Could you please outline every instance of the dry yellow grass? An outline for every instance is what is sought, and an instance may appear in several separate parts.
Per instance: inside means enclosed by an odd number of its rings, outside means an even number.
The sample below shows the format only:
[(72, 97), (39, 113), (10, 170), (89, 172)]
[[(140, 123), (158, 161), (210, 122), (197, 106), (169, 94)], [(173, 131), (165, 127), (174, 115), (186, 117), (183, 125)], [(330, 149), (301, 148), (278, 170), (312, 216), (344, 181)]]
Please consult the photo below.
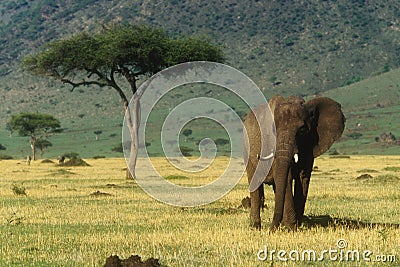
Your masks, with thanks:
[[(125, 258), (133, 254), (139, 254), (145, 259), (152, 257), (159, 258), (161, 263), (170, 266), (288, 266), (296, 265), (339, 266), (346, 265), (344, 255), (348, 250), (371, 251), (370, 259), (375, 260), (377, 256), (386, 256), (385, 261), (395, 261), (384, 266), (400, 264), (400, 230), (398, 226), (400, 215), (400, 156), (352, 156), (348, 158), (336, 158), (322, 157), (317, 159), (315, 165), (319, 167), (313, 174), (306, 211), (313, 225), (301, 227), (297, 232), (279, 231), (273, 234), (268, 233), (268, 225), (272, 218), (273, 196), (272, 188), (266, 188), (266, 203), (268, 207), (262, 214), (263, 230), (258, 232), (249, 227), (248, 211), (238, 207), (242, 198), (248, 195), (245, 175), (231, 192), (215, 203), (195, 208), (180, 208), (159, 203), (146, 194), (136, 183), (125, 179), (125, 159), (109, 159), (87, 160), (91, 167), (57, 167), (53, 164), (34, 162), (29, 167), (22, 161), (0, 161), (1, 176), (0, 185), (0, 233), (2, 242), (0, 249), (0, 266), (102, 266), (109, 255), (116, 254)], [(206, 172), (195, 175), (180, 173), (163, 159), (153, 158), (153, 162), (164, 176), (173, 177), (170, 181), (185, 185), (195, 185), (206, 184), (219, 174), (228, 159), (219, 157)], [(338, 249), (337, 260), (330, 260), (328, 254), (324, 254), (324, 261), (301, 260), (301, 252), (314, 250), (319, 258), (321, 251)], [(296, 257), (296, 251), (300, 252), (298, 261), (279, 261), (278, 250), (287, 252), (283, 258)], [(352, 266), (376, 265), (364, 261), (361, 256), (360, 261), (350, 262)], [(339, 250), (336, 243), (343, 238), (347, 243), (346, 248)], [(26, 195), (16, 195), (12, 186), (25, 190)], [(262, 258), (266, 247), (268, 256), (264, 262), (257, 259), (257, 252)], [(336, 219), (336, 225), (324, 226), (328, 218)], [(368, 179), (355, 179), (360, 175), (369, 173), (373, 178)], [(272, 256), (273, 260), (269, 258), (271, 250), (277, 250)], [(367, 223), (357, 226), (354, 221)], [(98, 191), (106, 194), (90, 195)], [(343, 257), (340, 262), (340, 251)]]

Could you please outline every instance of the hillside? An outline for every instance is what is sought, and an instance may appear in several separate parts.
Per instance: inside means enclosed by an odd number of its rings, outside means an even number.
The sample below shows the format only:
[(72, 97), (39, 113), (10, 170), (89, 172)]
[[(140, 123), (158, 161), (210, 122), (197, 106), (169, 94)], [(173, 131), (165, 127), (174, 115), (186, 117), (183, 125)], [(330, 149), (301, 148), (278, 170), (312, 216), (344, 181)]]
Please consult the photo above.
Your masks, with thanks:
[[(45, 156), (55, 156), (61, 152), (76, 151), (87, 158), (96, 155), (121, 156), (109, 150), (120, 142), (121, 126), (123, 114), (119, 99), (112, 91), (106, 88), (100, 91), (96, 88), (78, 88), (72, 93), (68, 91), (69, 87), (52, 80), (30, 76), (20, 70), (19, 62), (27, 54), (34, 53), (47, 42), (83, 31), (94, 32), (109, 23), (147, 23), (166, 29), (170, 35), (191, 34), (206, 34), (225, 48), (228, 64), (244, 72), (262, 88), (267, 97), (277, 92), (286, 95), (292, 94), (311, 95), (323, 93), (333, 97), (343, 104), (348, 121), (343, 143), (337, 145), (345, 153), (397, 153), (398, 147), (385, 148), (374, 142), (374, 138), (384, 131), (392, 131), (396, 134), (400, 122), (388, 120), (398, 109), (398, 95), (400, 56), (400, 3), (395, 0), (383, 1), (346, 0), (334, 1), (246, 1), (233, 0), (213, 1), (153, 1), (147, 0), (133, 1), (123, 0), (119, 1), (91, 0), (80, 1), (20, 0), (5, 0), (0, 2), (0, 143), (8, 147), (4, 153), (23, 158), (29, 151), (24, 137), (9, 138), (5, 126), (11, 115), (21, 111), (42, 112), (51, 113), (62, 121), (66, 133), (51, 138), (54, 145)], [(355, 132), (363, 132), (359, 140), (346, 136)], [(103, 130), (99, 141), (95, 141), (95, 130)], [(183, 95), (174, 100), (180, 101), (188, 96)], [(191, 138), (197, 138), (205, 133), (199, 133)]]
[(263, 87), (268, 88), (272, 81), (280, 81), (278, 90), (290, 93), (295, 91), (304, 94), (323, 91), (362, 79), (399, 66), (400, 62), (399, 44), (400, 36), (400, 4), (398, 0), (381, 1), (349, 0), (331, 1), (244, 1), (234, 0), (212, 1), (178, 1), (174, 0), (160, 1), (143, 0), (133, 1), (122, 0), (117, 2), (101, 0), (72, 1), (28, 0), (6, 0), (0, 2), (0, 43), (2, 52), (0, 58), (1, 69), (0, 73), (4, 75), (15, 69), (15, 66), (23, 56), (34, 51), (46, 42), (84, 30), (90, 32), (100, 28), (102, 24), (142, 22), (162, 27), (172, 34), (207, 34), (226, 48), (229, 64), (245, 72)]
[(400, 140), (400, 119), (398, 115), (400, 111), (400, 68), (396, 70), (344, 87), (327, 91), (323, 95), (333, 98), (342, 104), (347, 120), (346, 125), (346, 129), (343, 135), (341, 143), (336, 146), (341, 153), (351, 154), (400, 154), (400, 145), (377, 142), (376, 140), (381, 134), (390, 132)]

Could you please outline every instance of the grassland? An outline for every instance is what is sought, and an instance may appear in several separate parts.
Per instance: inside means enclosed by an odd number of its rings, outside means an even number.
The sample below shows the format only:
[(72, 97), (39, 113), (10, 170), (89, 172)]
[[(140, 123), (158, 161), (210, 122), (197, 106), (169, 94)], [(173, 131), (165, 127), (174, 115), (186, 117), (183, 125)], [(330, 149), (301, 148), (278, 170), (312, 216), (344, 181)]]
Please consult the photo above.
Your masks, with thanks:
[[(309, 221), (296, 232), (279, 231), (273, 234), (269, 233), (267, 228), (272, 216), (273, 198), (272, 188), (267, 188), (266, 200), (267, 208), (262, 214), (263, 228), (260, 232), (250, 229), (248, 210), (239, 207), (242, 198), (248, 194), (245, 175), (231, 192), (215, 203), (197, 208), (182, 208), (169, 206), (156, 201), (146, 194), (135, 182), (124, 179), (124, 159), (88, 159), (89, 167), (59, 167), (37, 161), (28, 166), (25, 162), (14, 160), (0, 161), (2, 173), (0, 183), (0, 266), (102, 266), (109, 255), (116, 254), (124, 258), (137, 253), (145, 259), (152, 257), (160, 259), (161, 263), (170, 266), (341, 266), (346, 265), (344, 261), (330, 261), (327, 254), (323, 262), (298, 261), (279, 262), (275, 256), (274, 261), (257, 261), (257, 253), (266, 247), (270, 250), (314, 250), (319, 253), (324, 250), (337, 249), (337, 240), (344, 239), (347, 243), (347, 250), (373, 251), (371, 259), (378, 255), (395, 255), (397, 262), (381, 264), (384, 266), (392, 266), (400, 263), (400, 229), (398, 225), (400, 216), (400, 201), (399, 184), (400, 156), (352, 156), (348, 158), (332, 158), (325, 156), (316, 160), (317, 169), (313, 173), (306, 211)], [(172, 182), (184, 184), (207, 182), (227, 163), (227, 158), (218, 158), (208, 172), (194, 177), (175, 172), (164, 159), (154, 157), (152, 161), (159, 171)], [(381, 266), (378, 262), (369, 263), (351, 261), (350, 266)], [(356, 179), (363, 174), (370, 174), (372, 178)]]
[[(123, 119), (123, 112), (117, 97), (110, 89), (104, 89), (98, 93), (96, 88), (86, 88), (70, 93), (66, 87), (61, 87), (52, 95), (48, 95), (44, 89), (33, 90), (28, 101), (22, 106), (17, 104), (17, 100), (23, 98), (23, 90), (15, 100), (10, 92), (4, 96), (7, 105), (0, 106), (0, 113), (7, 113), (6, 108), (15, 106), (19, 113), (23, 111), (32, 112), (32, 105), (38, 112), (52, 114), (61, 121), (64, 132), (49, 138), (53, 145), (45, 152), (44, 157), (55, 157), (60, 154), (74, 151), (87, 158), (96, 156), (121, 157), (122, 153), (112, 151), (113, 148), (121, 144), (121, 126)], [(398, 114), (400, 110), (399, 96), (400, 78), (400, 68), (350, 85), (326, 91), (322, 95), (330, 97), (341, 104), (346, 117), (346, 127), (341, 139), (333, 145), (340, 153), (350, 155), (359, 154), (372, 155), (400, 155), (400, 146), (381, 143), (375, 141), (376, 137), (385, 132), (391, 132), (399, 139), (400, 120)], [(152, 156), (158, 156), (163, 155), (160, 142), (160, 135), (161, 127), (170, 110), (185, 101), (199, 97), (208, 97), (220, 100), (234, 108), (240, 116), (247, 113), (248, 109), (243, 102), (227, 90), (214, 86), (183, 86), (175, 89), (160, 100), (153, 110), (150, 119), (145, 141), (151, 144), (148, 148)], [(206, 137), (217, 139), (229, 139), (224, 129), (216, 124), (206, 120), (196, 120), (184, 126), (194, 131), (187, 139), (181, 133), (180, 140), (180, 145), (193, 149), (193, 156), (198, 154), (198, 141)], [(5, 127), (0, 127), (0, 143), (8, 149), (0, 153), (12, 156), (16, 158), (24, 158), (31, 153), (27, 137), (21, 137), (14, 133), (11, 139)], [(229, 145), (218, 147), (219, 155), (228, 156), (230, 150)], [(0, 118), (0, 125), (6, 123), (12, 114), (18, 113), (11, 107), (11, 112)], [(214, 111), (203, 108), (198, 112), (206, 116)], [(99, 141), (95, 140), (94, 130), (102, 130)], [(41, 101), (48, 101), (52, 99), (58, 103), (54, 105), (46, 105)], [(272, 91), (264, 91), (268, 100), (271, 96)], [(352, 134), (360, 134), (357, 139), (352, 138)], [(306, 100), (315, 96), (305, 96)]]

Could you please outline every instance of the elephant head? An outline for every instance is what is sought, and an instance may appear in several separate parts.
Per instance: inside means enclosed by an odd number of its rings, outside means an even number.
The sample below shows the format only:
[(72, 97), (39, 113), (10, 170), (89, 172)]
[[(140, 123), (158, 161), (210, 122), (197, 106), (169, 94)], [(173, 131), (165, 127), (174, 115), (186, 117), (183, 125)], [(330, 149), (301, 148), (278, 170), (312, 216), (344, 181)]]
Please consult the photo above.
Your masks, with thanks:
[[(340, 137), (344, 129), (345, 119), (340, 104), (327, 97), (318, 97), (306, 102), (303, 98), (292, 96), (285, 98), (276, 94), (269, 102), (275, 124), (275, 128), (269, 131), (276, 135), (276, 148), (266, 148), (261, 145), (269, 142), (263, 142), (262, 129), (268, 121), (264, 121), (260, 115), (269, 106), (257, 106), (247, 117), (244, 123), (245, 129), (243, 139), (246, 170), (250, 186), (251, 210), (250, 215), (253, 225), (257, 228), (261, 228), (260, 209), (263, 205), (264, 197), (263, 182), (274, 186), (275, 198), (275, 206), (271, 229), (276, 229), (282, 223), (285, 227), (293, 228), (302, 221), (314, 159), (328, 150), (333, 143)], [(272, 168), (264, 168), (269, 160)], [(273, 157), (268, 157), (270, 151), (273, 151)], [(295, 180), (294, 190), (292, 184)]]

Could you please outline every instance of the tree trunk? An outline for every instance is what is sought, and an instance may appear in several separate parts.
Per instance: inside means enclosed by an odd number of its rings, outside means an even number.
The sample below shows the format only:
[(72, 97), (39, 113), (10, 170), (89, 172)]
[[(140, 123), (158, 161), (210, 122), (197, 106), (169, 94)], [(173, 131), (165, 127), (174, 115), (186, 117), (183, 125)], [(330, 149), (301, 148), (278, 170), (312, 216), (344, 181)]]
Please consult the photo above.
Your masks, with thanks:
[(36, 138), (31, 137), (33, 138), (30, 141), (30, 143), (32, 151), (32, 160), (36, 160), (36, 140), (37, 142)]
[(136, 179), (136, 166), (138, 154), (139, 142), (138, 138), (138, 134), (140, 123), (140, 97), (137, 93), (133, 97), (132, 110), (130, 110), (129, 105), (126, 109), (126, 118), (131, 138), (131, 144), (130, 153), (128, 161), (128, 167), (126, 175), (128, 179)]

